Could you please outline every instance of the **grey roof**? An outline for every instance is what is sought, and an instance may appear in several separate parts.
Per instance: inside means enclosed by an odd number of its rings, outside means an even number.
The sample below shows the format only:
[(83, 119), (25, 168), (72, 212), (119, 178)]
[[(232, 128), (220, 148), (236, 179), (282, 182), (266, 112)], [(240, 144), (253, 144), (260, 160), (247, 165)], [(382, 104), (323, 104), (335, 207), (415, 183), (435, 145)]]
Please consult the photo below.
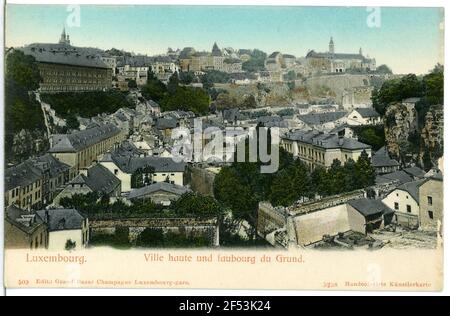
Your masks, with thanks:
[(44, 223), (40, 217), (36, 216), (27, 211), (21, 209), (14, 205), (9, 205), (5, 210), (6, 215), (5, 218), (8, 222), (15, 226), (26, 233), (32, 233), (33, 231)]
[(387, 206), (380, 200), (361, 198), (362, 199), (350, 200), (348, 203), (360, 213), (364, 216), (368, 216), (378, 214), (384, 214), (393, 213), (394, 211), (392, 210)]
[(78, 211), (74, 209), (51, 209), (47, 210), (40, 210), (35, 213), (47, 224), (49, 232), (50, 231), (73, 230), (82, 229), (82, 224), (85, 218)]
[(245, 54), (250, 55), (252, 54), (252, 50), (250, 49), (239, 49), (238, 52), (239, 55), (241, 55)]
[(360, 142), (354, 139), (344, 137), (340, 138), (337, 134), (330, 134), (313, 130), (309, 131), (296, 131), (286, 134), (283, 138), (310, 144), (322, 148), (329, 149), (336, 148), (340, 148), (349, 150), (370, 149), (371, 146)]
[(314, 125), (318, 125), (326, 123), (335, 121), (344, 117), (348, 114), (344, 111), (335, 111), (337, 112), (317, 113), (312, 113), (298, 116), (299, 119), (307, 124)]
[(42, 178), (41, 170), (30, 163), (30, 161), (26, 161), (17, 165), (6, 169), (5, 172), (5, 191), (8, 191), (14, 188), (19, 187), (23, 187), (33, 183)]
[(156, 125), (157, 129), (172, 129), (177, 127), (177, 123), (176, 119), (172, 118), (158, 118), (156, 122)]
[(290, 54), (283, 54), (283, 57), (286, 58), (295, 58), (295, 56)]
[(54, 157), (50, 154), (45, 154), (45, 155), (30, 159), (31, 163), (43, 172), (48, 172), (50, 177), (52, 178), (56, 176), (69, 170), (70, 166), (60, 161)]
[(423, 178), (425, 176), (426, 172), (420, 168), (415, 166), (413, 167), (404, 168), (403, 170), (410, 175), (416, 178)]
[(398, 171), (396, 171), (391, 173), (380, 175), (376, 177), (376, 184), (388, 183), (396, 180), (400, 182), (401, 184), (413, 181), (415, 179), (408, 174), (402, 170)]
[(87, 176), (80, 174), (71, 180), (69, 184), (85, 184), (94, 192), (107, 194), (111, 194), (121, 184), (120, 180), (107, 169), (99, 164), (97, 164), (87, 170)]
[(101, 56), (88, 48), (75, 47), (64, 43), (60, 44), (42, 43), (34, 43), (21, 48), (21, 49), (25, 54), (33, 56), (38, 62), (45, 63), (51, 63), (68, 65), (85, 67), (104, 68), (109, 68), (107, 64), (104, 63), (100, 57)]
[(380, 117), (379, 113), (377, 112), (372, 108), (356, 108), (355, 111), (357, 111), (363, 118), (376, 117)]
[(362, 55), (358, 53), (359, 54), (345, 53), (332, 53), (328, 52), (322, 53), (313, 51), (312, 49), (306, 56), (306, 58), (317, 58), (338, 59), (357, 59), (366, 62), (370, 60), (366, 58)]
[(274, 58), (279, 54), (281, 53), (278, 51), (277, 51), (272, 53), (267, 57), (270, 58)]
[(383, 167), (397, 166), (401, 165), (394, 159), (390, 158), (389, 154), (386, 147), (384, 146), (381, 148), (376, 152), (372, 155), (372, 165), (375, 167)]
[(397, 187), (396, 189), (401, 190), (408, 192), (417, 203), (419, 203), (419, 188), (426, 180), (427, 179), (423, 179), (415, 181), (405, 183)]
[(76, 152), (89, 146), (116, 135), (120, 133), (120, 129), (112, 124), (104, 124), (106, 125), (96, 126), (79, 131), (69, 134), (61, 134), (53, 135), (53, 147), (49, 149), (49, 153), (72, 152)]
[(190, 190), (182, 186), (165, 182), (159, 182), (153, 184), (136, 189), (131, 191), (128, 197), (130, 199), (142, 198), (146, 196), (147, 195), (160, 191), (164, 191), (172, 193), (180, 196), (185, 193), (190, 191)]
[(153, 167), (156, 172), (184, 172), (186, 167), (186, 163), (182, 162), (175, 162), (172, 158), (168, 157), (132, 157), (118, 156), (113, 153), (108, 156), (106, 154), (102, 161), (109, 161), (105, 159), (110, 159), (124, 172), (131, 174), (140, 168), (149, 167)]
[(5, 190), (8, 191), (19, 186), (22, 187), (31, 184), (44, 177), (44, 173), (47, 173), (52, 178), (60, 174), (69, 170), (70, 166), (58, 160), (49, 154), (45, 154), (45, 155), (29, 159), (15, 166), (5, 169)]

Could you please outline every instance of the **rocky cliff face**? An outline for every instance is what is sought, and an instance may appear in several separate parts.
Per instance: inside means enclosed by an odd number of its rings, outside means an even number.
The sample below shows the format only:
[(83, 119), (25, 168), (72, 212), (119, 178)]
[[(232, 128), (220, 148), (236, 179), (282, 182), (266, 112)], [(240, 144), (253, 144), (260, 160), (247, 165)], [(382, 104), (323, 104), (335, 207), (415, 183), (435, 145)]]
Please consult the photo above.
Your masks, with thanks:
[(422, 162), (424, 154), (429, 153), (432, 161), (436, 162), (443, 154), (444, 139), (443, 135), (444, 127), (444, 122), (443, 105), (433, 105), (430, 109), (425, 115), (423, 128), (421, 130), (421, 145), (420, 158)]
[(413, 134), (417, 132), (417, 113), (415, 109), (400, 103), (396, 103), (389, 106), (386, 111), (384, 119), (384, 125), (386, 144), (389, 153), (399, 158), (403, 158), (407, 157), (411, 160), (413, 154), (409, 145), (409, 139)]

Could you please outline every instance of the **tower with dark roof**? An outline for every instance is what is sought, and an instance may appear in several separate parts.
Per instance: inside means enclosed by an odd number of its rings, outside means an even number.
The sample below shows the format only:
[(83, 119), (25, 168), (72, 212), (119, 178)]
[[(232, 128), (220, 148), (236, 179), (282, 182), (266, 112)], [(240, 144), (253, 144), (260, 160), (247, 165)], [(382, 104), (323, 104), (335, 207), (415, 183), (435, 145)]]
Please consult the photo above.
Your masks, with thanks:
[(222, 54), (222, 53), (218, 46), (216, 42), (215, 42), (212, 49), (212, 55), (215, 56), (221, 56)]

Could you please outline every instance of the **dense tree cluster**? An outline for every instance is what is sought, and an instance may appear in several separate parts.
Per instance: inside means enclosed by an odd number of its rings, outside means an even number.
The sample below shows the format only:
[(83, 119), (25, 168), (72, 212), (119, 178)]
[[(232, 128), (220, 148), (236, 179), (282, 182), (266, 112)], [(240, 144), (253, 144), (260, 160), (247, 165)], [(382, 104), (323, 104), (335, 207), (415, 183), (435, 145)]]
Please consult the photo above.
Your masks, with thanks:
[(209, 112), (210, 97), (203, 89), (189, 86), (181, 86), (179, 78), (178, 73), (174, 73), (170, 78), (167, 86), (159, 80), (150, 72), (147, 84), (142, 87), (142, 93), (145, 98), (151, 99), (160, 104), (162, 111), (180, 110), (191, 111), (197, 114), (204, 114)]
[(266, 57), (267, 59), (267, 54), (264, 52), (257, 49), (254, 49), (251, 54), (251, 58), (247, 61), (242, 64), (242, 69), (250, 73), (261, 71), (265, 69), (265, 64), (264, 64)]
[(51, 106), (60, 117), (67, 118), (78, 116), (89, 118), (97, 115), (103, 113), (111, 114), (123, 107), (134, 107), (132, 101), (128, 98), (126, 93), (112, 90), (108, 91), (76, 92), (78, 93), (71, 92), (52, 94), (41, 94), (41, 100), (51, 105)]
[(43, 113), (39, 105), (31, 91), (38, 89), (41, 78), (37, 64), (33, 56), (25, 55), (20, 51), (14, 50), (6, 55), (5, 86), (5, 151), (7, 158), (11, 156), (11, 151), (13, 147), (13, 137), (23, 129), (45, 129)]
[(353, 126), (352, 129), (357, 136), (359, 141), (366, 144), (370, 145), (374, 151), (379, 149), (385, 145), (385, 134), (383, 125), (363, 125), (359, 126)]

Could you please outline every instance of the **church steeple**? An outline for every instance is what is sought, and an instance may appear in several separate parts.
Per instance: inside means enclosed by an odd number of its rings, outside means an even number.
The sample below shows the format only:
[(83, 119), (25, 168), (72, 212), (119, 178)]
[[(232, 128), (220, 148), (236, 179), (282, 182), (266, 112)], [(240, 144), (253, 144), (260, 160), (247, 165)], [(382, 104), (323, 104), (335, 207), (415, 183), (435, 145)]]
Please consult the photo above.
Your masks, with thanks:
[(330, 54), (334, 54), (335, 52), (333, 37), (330, 38), (329, 47), (329, 52)]
[(360, 47), (359, 51), (359, 55), (363, 55), (362, 48)]
[(65, 27), (64, 27), (60, 37), (59, 43), (62, 44), (66, 44), (70, 45), (69, 35), (66, 35)]

